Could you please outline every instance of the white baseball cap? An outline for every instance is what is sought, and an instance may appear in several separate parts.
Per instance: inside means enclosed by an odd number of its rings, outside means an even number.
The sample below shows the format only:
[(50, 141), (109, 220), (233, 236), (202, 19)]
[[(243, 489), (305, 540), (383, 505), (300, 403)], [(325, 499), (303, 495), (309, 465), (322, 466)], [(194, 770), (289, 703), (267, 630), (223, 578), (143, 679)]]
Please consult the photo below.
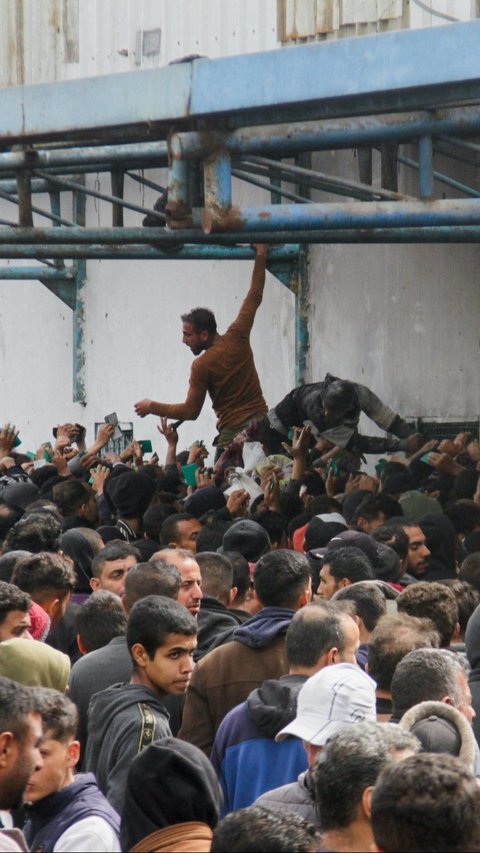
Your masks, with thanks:
[(316, 746), (323, 746), (331, 736), (350, 724), (362, 722), (376, 722), (376, 682), (358, 667), (349, 663), (340, 663), (325, 667), (306, 681), (298, 695), (296, 718), (278, 733), (275, 740), (280, 741), (291, 735), (295, 736)]

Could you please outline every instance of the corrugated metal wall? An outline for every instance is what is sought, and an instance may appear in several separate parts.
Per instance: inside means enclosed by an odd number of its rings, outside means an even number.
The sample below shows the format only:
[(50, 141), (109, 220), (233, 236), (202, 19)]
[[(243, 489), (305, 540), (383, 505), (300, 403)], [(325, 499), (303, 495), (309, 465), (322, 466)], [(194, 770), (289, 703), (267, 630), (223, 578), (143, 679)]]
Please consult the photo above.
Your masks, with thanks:
[(0, 0), (0, 85), (4, 87), (26, 83), (52, 82), (56, 80), (160, 66), (189, 54), (198, 54), (213, 57), (270, 49), (277, 46), (276, 0), (190, 0), (68, 0)]
[(358, 36), (406, 28), (418, 28), (444, 24), (450, 21), (470, 20), (478, 16), (478, 3), (474, 0), (278, 0), (279, 39), (283, 43), (300, 43), (306, 41), (315, 41), (333, 38)]

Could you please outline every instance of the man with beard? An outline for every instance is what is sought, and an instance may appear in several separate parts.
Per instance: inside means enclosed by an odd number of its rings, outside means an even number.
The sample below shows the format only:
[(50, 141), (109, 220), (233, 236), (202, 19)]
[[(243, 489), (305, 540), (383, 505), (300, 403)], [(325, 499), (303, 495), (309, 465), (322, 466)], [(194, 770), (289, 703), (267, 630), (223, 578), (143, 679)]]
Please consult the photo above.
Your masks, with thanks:
[[(39, 748), (42, 738), (42, 719), (36, 708), (35, 691), (6, 678), (0, 678), (0, 809), (6, 811), (17, 808), (22, 804), (23, 794), (32, 773), (44, 765)], [(18, 851), (27, 849), (23, 835), (16, 829), (1, 829), (0, 834), (0, 851)]]

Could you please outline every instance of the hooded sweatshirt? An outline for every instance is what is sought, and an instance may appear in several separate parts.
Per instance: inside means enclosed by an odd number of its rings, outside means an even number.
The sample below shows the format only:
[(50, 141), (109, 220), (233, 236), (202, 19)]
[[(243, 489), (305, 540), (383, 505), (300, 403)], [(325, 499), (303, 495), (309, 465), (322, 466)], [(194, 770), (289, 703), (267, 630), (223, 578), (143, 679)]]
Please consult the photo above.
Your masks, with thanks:
[(258, 687), (268, 678), (279, 678), (289, 670), (285, 652), (285, 634), (295, 611), (286, 608), (266, 607), (235, 629), (230, 641), (213, 649), (199, 661), (194, 670), (187, 694), (182, 724), (179, 734), (180, 738), (194, 744), (210, 755), (215, 733), (226, 714), (233, 708), (248, 697), (251, 691)]
[(247, 700), (231, 710), (220, 724), (212, 749), (211, 760), (219, 776), (224, 795), (223, 816), (231, 811), (248, 806), (264, 793), (276, 787), (296, 780), (298, 775), (307, 768), (307, 757), (301, 740), (297, 738), (288, 738), (279, 743), (275, 743), (275, 735), (296, 717), (298, 692), (306, 680), (306, 676), (296, 675), (286, 675), (277, 680), (267, 680), (258, 688), (251, 692)]
[(144, 686), (135, 684), (117, 684), (94, 695), (91, 700), (88, 713), (88, 737), (85, 761), (87, 771), (94, 773), (99, 787), (117, 812), (122, 813), (128, 771), (134, 757), (156, 739), (171, 736), (167, 713), (161, 698)]

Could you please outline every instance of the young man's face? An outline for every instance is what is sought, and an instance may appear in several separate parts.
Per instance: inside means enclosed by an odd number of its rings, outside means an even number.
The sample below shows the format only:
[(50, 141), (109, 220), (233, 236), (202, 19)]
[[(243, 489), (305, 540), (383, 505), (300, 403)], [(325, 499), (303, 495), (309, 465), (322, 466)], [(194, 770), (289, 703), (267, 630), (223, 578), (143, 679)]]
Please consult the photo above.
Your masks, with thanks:
[(179, 695), (184, 693), (188, 686), (194, 666), (193, 653), (197, 643), (196, 636), (171, 633), (167, 635), (163, 645), (157, 648), (153, 658), (145, 656), (142, 668), (149, 687), (156, 693), (165, 693)]
[(68, 740), (64, 743), (51, 737), (52, 733), (47, 732), (40, 747), (40, 751), (43, 761), (43, 766), (35, 770), (28, 781), (24, 797), (27, 802), (36, 802), (65, 787), (72, 782), (72, 771), (79, 754), (79, 746), (77, 741)]
[(182, 327), (183, 335), (183, 343), (189, 347), (195, 356), (199, 355), (205, 348), (206, 343), (208, 339), (208, 333), (205, 331), (198, 331), (190, 322), (184, 322)]
[(329, 564), (325, 564), (321, 568), (317, 593), (319, 597), (325, 600), (329, 600), (334, 594), (339, 587), (337, 580), (331, 575)]
[(428, 568), (430, 555), (430, 551), (426, 544), (426, 537), (420, 527), (404, 528), (409, 538), (409, 545), (407, 571), (416, 577), (424, 575)]
[(202, 528), (201, 523), (196, 519), (179, 521), (176, 526), (177, 531), (174, 542), (170, 543), (175, 547), (190, 550), (196, 552), (196, 540)]
[(112, 592), (121, 597), (124, 593), (125, 589), (125, 578), (130, 568), (137, 564), (136, 556), (130, 555), (119, 559), (108, 561), (104, 564), (103, 569), (99, 577), (91, 579), (91, 586), (94, 591), (101, 589), (105, 589)]
[(5, 619), (0, 625), (0, 642), (14, 638), (21, 638), (32, 639), (30, 632), (31, 622), (29, 611), (12, 610), (8, 612)]
[(35, 770), (41, 768), (43, 764), (40, 748), (43, 735), (41, 716), (35, 713), (29, 713), (26, 718), (28, 725), (24, 737), (20, 739), (14, 737), (9, 740), (7, 753), (5, 754), (6, 745), (4, 741), (6, 735), (0, 733), (0, 745), (2, 752), (2, 758), (0, 780), (0, 808), (5, 809), (16, 809), (22, 804), (24, 792), (30, 777)]

